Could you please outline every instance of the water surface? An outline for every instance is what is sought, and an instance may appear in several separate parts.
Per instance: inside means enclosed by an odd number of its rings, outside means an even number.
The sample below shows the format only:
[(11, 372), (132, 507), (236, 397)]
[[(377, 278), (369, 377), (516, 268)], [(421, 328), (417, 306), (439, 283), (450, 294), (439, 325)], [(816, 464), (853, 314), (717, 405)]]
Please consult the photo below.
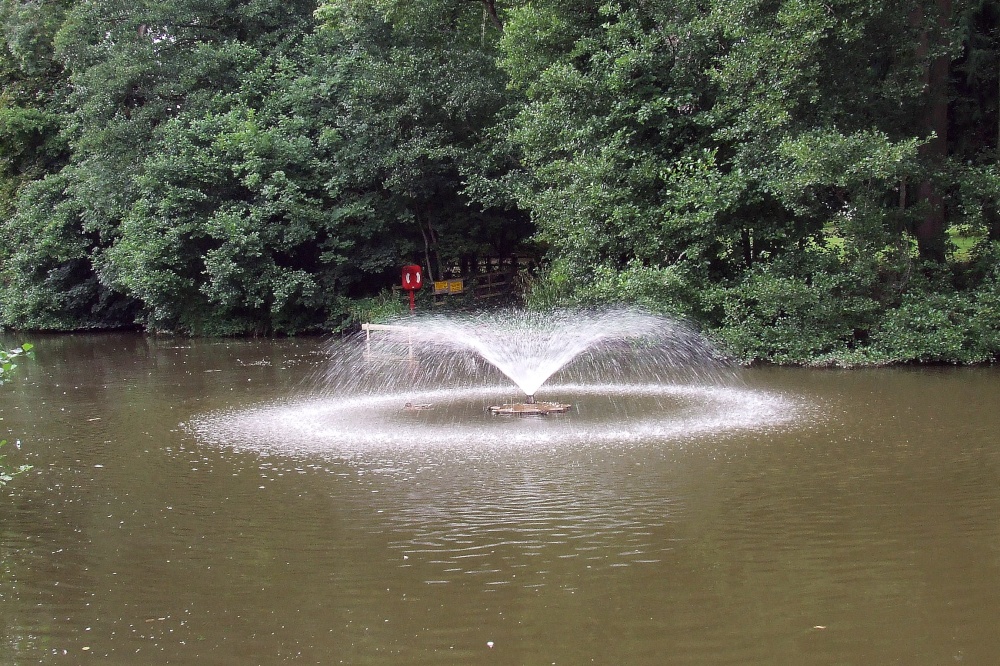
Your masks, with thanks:
[[(414, 415), (413, 436), (340, 441), (281, 436), (290, 425), (210, 435), (194, 426), (305, 404), (326, 358), (323, 341), (209, 341), (105, 334), (37, 339), (37, 360), (23, 365), (17, 381), (0, 388), (0, 437), (22, 442), (8, 460), (36, 467), (5, 489), (0, 506), (0, 663), (204, 664), (293, 663), (332, 664), (745, 664), (992, 663), (1000, 653), (1000, 373), (995, 369), (903, 369), (868, 371), (753, 370), (744, 375), (745, 389), (791, 411), (738, 427), (592, 437), (604, 418), (583, 407), (566, 421), (493, 422), (506, 435), (488, 437), (490, 422), (473, 427), (440, 411)], [(649, 419), (649, 398), (611, 403), (619, 420)], [(384, 425), (361, 412), (349, 418), (356, 433), (377, 434)], [(682, 418), (695, 398), (676, 398), (663, 422)], [(581, 437), (544, 437), (577, 427)]]

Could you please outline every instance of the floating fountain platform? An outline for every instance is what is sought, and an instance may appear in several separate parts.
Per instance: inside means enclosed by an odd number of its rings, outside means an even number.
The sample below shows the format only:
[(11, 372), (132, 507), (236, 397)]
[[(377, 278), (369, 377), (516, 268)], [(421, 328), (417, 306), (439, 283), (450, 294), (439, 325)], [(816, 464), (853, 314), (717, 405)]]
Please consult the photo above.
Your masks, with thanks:
[(569, 404), (549, 402), (531, 402), (529, 403), (511, 403), (489, 407), (488, 411), (495, 415), (508, 416), (542, 416), (554, 413), (563, 413), (568, 411), (573, 406)]

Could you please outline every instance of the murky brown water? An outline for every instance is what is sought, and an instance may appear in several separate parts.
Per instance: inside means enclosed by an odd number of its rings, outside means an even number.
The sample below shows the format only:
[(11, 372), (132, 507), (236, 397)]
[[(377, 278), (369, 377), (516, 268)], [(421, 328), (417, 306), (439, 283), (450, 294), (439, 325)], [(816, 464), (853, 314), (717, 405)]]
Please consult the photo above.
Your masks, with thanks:
[[(120, 336), (38, 338), (38, 359), (23, 366), (16, 382), (0, 388), (0, 437), (23, 442), (8, 461), (36, 465), (0, 495), (0, 664), (56, 663), (173, 664), (884, 664), (997, 663), (1000, 646), (1000, 370), (914, 369), (843, 372), (759, 369), (746, 375), (748, 385), (796, 405), (794, 421), (649, 440), (624, 430), (618, 438), (508, 446), (513, 434), (484, 441), (477, 430), (443, 420), (416, 432), (468, 433), (468, 443), (400, 442), (390, 446), (285, 446), (282, 439), (255, 444), (243, 429), (239, 446), (200, 435), (188, 425), (206, 417), (303, 394), (323, 357), (317, 340), (218, 342)], [(500, 428), (560, 427), (538, 421)], [(355, 428), (369, 428), (360, 413)]]

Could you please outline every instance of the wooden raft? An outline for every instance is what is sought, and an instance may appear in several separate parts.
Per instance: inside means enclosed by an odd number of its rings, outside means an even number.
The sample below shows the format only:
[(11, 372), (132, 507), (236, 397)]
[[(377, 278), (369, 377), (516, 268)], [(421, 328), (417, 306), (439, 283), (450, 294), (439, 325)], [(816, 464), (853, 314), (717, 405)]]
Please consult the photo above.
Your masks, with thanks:
[(490, 412), (496, 415), (513, 416), (532, 416), (539, 415), (543, 416), (553, 413), (563, 413), (567, 411), (571, 408), (570, 404), (546, 402), (538, 402), (534, 403), (514, 403), (488, 407)]

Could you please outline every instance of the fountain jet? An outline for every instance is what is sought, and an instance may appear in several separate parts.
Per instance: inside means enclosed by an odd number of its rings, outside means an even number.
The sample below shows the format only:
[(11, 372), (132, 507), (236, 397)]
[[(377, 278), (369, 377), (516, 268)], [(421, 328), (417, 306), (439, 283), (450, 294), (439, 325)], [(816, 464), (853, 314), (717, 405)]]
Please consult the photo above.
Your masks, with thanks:
[[(471, 375), (483, 377), (498, 371), (522, 391), (525, 400), (488, 408), (495, 413), (513, 412), (523, 414), (547, 414), (569, 410), (569, 405), (537, 401), (536, 395), (553, 375), (563, 372), (568, 378), (583, 382), (624, 383), (636, 374), (667, 382), (672, 374), (719, 367), (718, 356), (712, 347), (689, 327), (673, 319), (632, 308), (540, 311), (500, 310), (476, 314), (432, 314), (403, 317), (376, 328), (367, 343), (365, 362), (346, 377), (340, 376), (337, 381), (366, 382), (377, 390), (453, 386)], [(352, 384), (350, 393), (357, 393), (357, 386)]]

